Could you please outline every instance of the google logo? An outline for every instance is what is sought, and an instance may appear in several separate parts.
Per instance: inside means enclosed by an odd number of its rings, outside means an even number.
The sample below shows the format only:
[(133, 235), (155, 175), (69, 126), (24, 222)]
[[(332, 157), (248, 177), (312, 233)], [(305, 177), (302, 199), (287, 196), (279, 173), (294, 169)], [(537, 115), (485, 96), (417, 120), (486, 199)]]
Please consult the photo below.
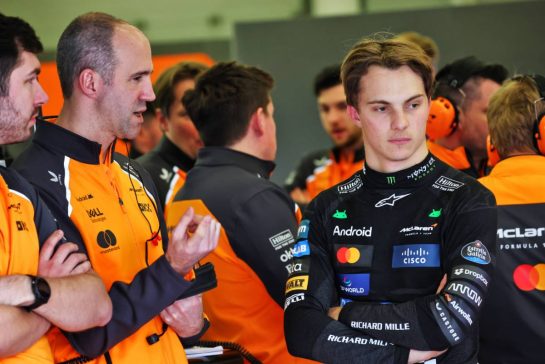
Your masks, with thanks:
[(513, 279), (515, 284), (520, 290), (527, 291), (531, 291), (535, 289), (542, 291), (545, 291), (545, 264), (541, 263), (533, 266), (528, 264), (524, 264), (520, 265), (514, 270), (513, 275)]
[(353, 247), (348, 248), (344, 247), (337, 249), (337, 258), (338, 262), (343, 263), (348, 263), (352, 264), (357, 262), (360, 258), (360, 252), (357, 248)]

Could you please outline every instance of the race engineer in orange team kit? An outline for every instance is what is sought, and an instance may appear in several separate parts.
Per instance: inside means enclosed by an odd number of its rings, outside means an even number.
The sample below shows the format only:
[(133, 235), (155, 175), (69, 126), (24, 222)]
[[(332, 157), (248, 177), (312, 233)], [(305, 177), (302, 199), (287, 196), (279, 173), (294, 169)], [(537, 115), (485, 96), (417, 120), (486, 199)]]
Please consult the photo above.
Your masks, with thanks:
[(442, 163), (429, 153), (426, 147), (425, 129), (432, 86), (431, 60), (416, 45), (390, 40), (364, 39), (351, 49), (342, 66), (342, 76), (350, 115), (362, 129), (366, 159), (364, 170), (318, 196), (308, 207), (299, 228), (292, 272), (286, 284), (285, 331), (289, 352), (295, 355), (330, 363), (415, 363), (434, 358), (439, 363), (477, 363), (479, 312), (485, 297), (493, 267), (497, 216), (493, 194), (472, 178)]
[[(66, 242), (53, 217), (32, 186), (17, 173), (2, 166), (0, 170), (0, 344), (0, 363), (53, 363), (51, 349), (45, 335), (52, 325), (68, 331), (78, 331), (105, 324), (110, 320), (112, 309), (111, 302), (99, 277), (90, 269), (90, 265), (84, 254), (76, 253), (77, 245)], [(42, 51), (42, 45), (31, 26), (20, 18), (6, 16), (0, 13), (0, 141), (2, 145), (21, 142), (29, 138), (40, 106), (46, 102), (48, 98), (38, 81), (40, 64), (36, 54)]]
[(271, 75), (258, 68), (230, 62), (217, 64), (199, 76), (194, 89), (186, 92), (183, 102), (202, 137), (205, 147), (199, 151), (196, 163), (187, 176), (186, 182), (169, 209), (168, 224), (176, 211), (180, 212), (191, 206), (199, 213), (211, 213), (223, 224), (218, 248), (206, 257), (216, 266), (219, 287), (203, 295), (205, 310), (212, 323), (210, 330), (203, 337), (207, 340), (234, 342), (248, 350), (258, 360), (265, 363), (299, 363), (304, 360), (291, 356), (287, 351), (283, 330), (283, 286), (289, 272), (298, 220), (298, 210), (284, 189), (269, 180), (276, 154), (276, 124), (271, 90), (274, 82)]
[(488, 176), (478, 180), (494, 193), (498, 204), (498, 250), (496, 274), (489, 291), (489, 298), (483, 308), (480, 342), (479, 362), (483, 364), (533, 364), (542, 363), (544, 359), (545, 319), (543, 312), (545, 308), (545, 246), (544, 242), (545, 228), (545, 77), (537, 75), (533, 76), (521, 75), (509, 80), (492, 96), (488, 111), (491, 141), (501, 160)]
[(207, 324), (203, 318), (201, 298), (197, 296), (180, 299), (195, 282), (185, 275), (190, 273), (195, 263), (215, 247), (219, 236), (219, 224), (208, 216), (203, 218), (190, 239), (185, 233), (195, 217), (190, 209), (173, 231), (172, 240), (168, 240), (157, 195), (149, 174), (135, 162), (113, 152), (115, 139), (130, 139), (138, 134), (146, 104), (155, 98), (150, 78), (152, 64), (150, 44), (142, 32), (124, 21), (103, 13), (88, 13), (75, 18), (62, 34), (57, 47), (57, 64), (65, 101), (57, 123), (39, 122), (32, 144), (13, 164), (37, 187), (68, 237), (81, 245), (87, 254), (93, 267), (104, 281), (113, 304), (113, 318), (106, 326), (64, 335), (57, 332), (50, 335), (55, 361), (73, 363), (87, 362), (100, 363), (186, 363), (186, 358), (178, 336), (190, 339), (206, 330)]

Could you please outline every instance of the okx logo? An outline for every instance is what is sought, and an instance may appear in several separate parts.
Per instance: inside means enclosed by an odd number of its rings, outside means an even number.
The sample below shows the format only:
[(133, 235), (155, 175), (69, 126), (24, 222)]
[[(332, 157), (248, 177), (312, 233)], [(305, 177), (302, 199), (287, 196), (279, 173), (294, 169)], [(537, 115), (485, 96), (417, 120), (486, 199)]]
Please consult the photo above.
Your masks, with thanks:
[(524, 264), (520, 265), (514, 270), (513, 275), (513, 280), (518, 289), (525, 291), (532, 291), (534, 290), (545, 291), (545, 263), (540, 263), (533, 266), (529, 264)]
[(340, 290), (344, 293), (353, 296), (366, 296), (369, 294), (370, 280), (370, 276), (369, 272), (364, 274), (338, 274), (339, 286)]
[(373, 246), (369, 245), (355, 245), (335, 244), (336, 258), (338, 265), (342, 266), (365, 267), (370, 267), (372, 262), (373, 252)]
[(118, 243), (114, 234), (111, 230), (106, 230), (104, 231), (100, 231), (97, 236), (97, 243), (101, 248), (105, 249), (113, 247)]

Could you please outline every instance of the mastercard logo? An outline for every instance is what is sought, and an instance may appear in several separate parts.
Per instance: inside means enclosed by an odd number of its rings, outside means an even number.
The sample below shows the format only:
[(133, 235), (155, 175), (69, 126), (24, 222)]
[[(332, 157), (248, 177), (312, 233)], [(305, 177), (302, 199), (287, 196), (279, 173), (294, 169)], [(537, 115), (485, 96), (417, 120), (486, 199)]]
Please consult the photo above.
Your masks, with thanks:
[(545, 291), (545, 264), (541, 263), (533, 266), (528, 264), (519, 265), (513, 273), (513, 280), (515, 284), (520, 290), (525, 291), (531, 291), (535, 289), (542, 291)]
[(339, 263), (344, 263), (353, 264), (359, 261), (361, 255), (359, 250), (357, 248), (353, 247), (348, 248), (346, 247), (342, 247), (337, 250), (337, 259)]

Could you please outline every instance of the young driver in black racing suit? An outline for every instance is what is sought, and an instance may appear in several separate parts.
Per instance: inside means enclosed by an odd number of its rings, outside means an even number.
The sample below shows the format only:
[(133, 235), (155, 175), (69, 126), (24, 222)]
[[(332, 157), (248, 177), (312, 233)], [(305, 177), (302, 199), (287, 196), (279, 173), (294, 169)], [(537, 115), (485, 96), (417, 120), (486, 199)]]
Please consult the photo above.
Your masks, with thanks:
[(355, 174), (352, 178), (324, 192), (311, 202), (299, 228), (292, 272), (286, 284), (285, 331), (289, 351), (295, 355), (331, 363), (414, 363), (436, 358), (438, 363), (476, 363), (478, 347), (478, 317), (489, 283), (494, 260), (496, 217), (494, 196), (475, 180), (447, 166), (429, 154), (426, 145), (425, 130), (432, 79), (430, 59), (417, 47), (390, 40), (366, 39), (355, 45), (343, 63), (342, 74), (351, 116), (363, 131), (366, 160), (364, 170)]

